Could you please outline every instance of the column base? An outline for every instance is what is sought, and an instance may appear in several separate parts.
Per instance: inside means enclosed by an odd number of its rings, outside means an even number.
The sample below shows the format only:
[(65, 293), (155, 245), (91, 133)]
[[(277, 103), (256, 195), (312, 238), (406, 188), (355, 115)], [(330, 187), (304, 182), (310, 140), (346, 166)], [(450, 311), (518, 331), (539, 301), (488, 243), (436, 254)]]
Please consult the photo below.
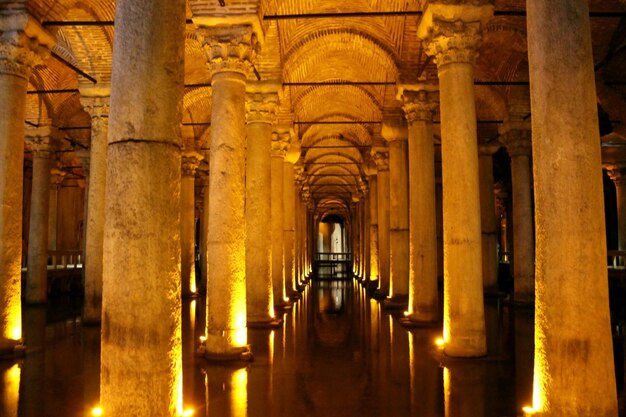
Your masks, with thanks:
[(302, 297), (302, 295), (297, 291), (293, 291), (289, 296), (290, 300), (293, 302), (294, 302), (301, 299)]
[(248, 362), (253, 360), (253, 356), (251, 350), (251, 345), (246, 345), (238, 347), (229, 347), (218, 352), (207, 349), (206, 341), (201, 342), (201, 343), (197, 353), (201, 356), (208, 360), (215, 361), (243, 361)]
[(535, 304), (534, 298), (532, 299), (516, 299), (515, 298), (511, 299), (505, 300), (505, 303), (512, 307), (523, 308), (534, 308)]
[(247, 322), (247, 327), (257, 329), (271, 329), (280, 327), (283, 321), (282, 319), (276, 318), (267, 318), (263, 319), (249, 319)]
[(408, 294), (398, 294), (384, 300), (383, 305), (384, 308), (390, 310), (402, 310), (402, 309), (406, 310), (408, 307)]
[(502, 298), (506, 297), (507, 293), (500, 290), (499, 290), (497, 286), (492, 286), (488, 287), (484, 287), (483, 292), (485, 298)]
[(187, 293), (183, 293), (181, 296), (182, 298), (187, 299), (195, 299), (200, 297), (198, 296), (200, 296), (198, 292), (191, 292)]
[(400, 324), (405, 327), (414, 328), (429, 328), (441, 326), (442, 322), (439, 318), (431, 320), (425, 320), (419, 317), (415, 314), (409, 314), (399, 319)]
[(280, 310), (291, 310), (293, 307), (293, 302), (290, 300), (285, 301), (285, 300), (280, 301), (282, 302), (275, 303), (275, 309)]
[(372, 292), (372, 298), (379, 300), (383, 300), (387, 299), (388, 295), (388, 289), (380, 288), (376, 289)]
[(100, 319), (88, 318), (82, 318), (82, 325), (88, 327), (97, 327), (101, 326), (101, 321)]
[(456, 358), (478, 358), (487, 356), (486, 341), (465, 338), (462, 340), (457, 340), (456, 343), (448, 343), (444, 345), (443, 352), (446, 356)]
[(16, 340), (0, 338), (0, 359), (13, 359), (20, 358), (25, 356), (26, 346), (24, 345), (22, 340)]

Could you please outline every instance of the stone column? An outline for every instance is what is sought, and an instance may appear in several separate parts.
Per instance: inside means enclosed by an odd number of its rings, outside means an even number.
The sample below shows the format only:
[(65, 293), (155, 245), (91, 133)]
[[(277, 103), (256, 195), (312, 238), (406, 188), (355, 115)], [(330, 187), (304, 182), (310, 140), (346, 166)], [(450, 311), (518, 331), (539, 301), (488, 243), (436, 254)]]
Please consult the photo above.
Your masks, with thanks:
[(425, 84), (401, 86), (398, 96), (403, 101), (403, 107), (409, 126), (409, 170), (410, 186), (409, 190), (410, 204), (410, 255), (409, 300), (406, 316), (407, 322), (433, 322), (439, 320), (439, 313), (437, 271), (437, 241), (435, 195), (435, 162), (434, 139), (432, 121), (438, 106), (438, 94), (436, 84)]
[(182, 297), (196, 297), (198, 293), (196, 281), (195, 258), (195, 177), (196, 171), (203, 157), (197, 152), (191, 149), (191, 146), (186, 146), (187, 149), (183, 151), (181, 159), (181, 218), (180, 222), (181, 228), (181, 293)]
[(501, 138), (506, 147), (511, 159), (513, 230), (513, 273), (514, 283), (513, 302), (517, 304), (533, 304), (534, 298), (535, 282), (534, 278), (535, 266), (535, 251), (533, 212), (533, 206), (531, 188), (532, 184), (531, 159), (531, 134), (529, 122), (515, 122), (511, 121), (501, 127)]
[(376, 296), (386, 298), (389, 292), (390, 257), (389, 236), (389, 229), (390, 225), (389, 220), (390, 213), (389, 196), (389, 152), (387, 147), (374, 147), (372, 150), (372, 155), (378, 171), (377, 187), (378, 241), (379, 265), (379, 283)]
[(105, 221), (104, 225), (101, 372), (101, 406), (106, 416), (113, 417), (134, 415), (179, 416), (182, 399), (181, 296), (180, 289), (180, 199), (181, 133), (184, 57), (185, 4), (183, 0), (139, 0), (116, 2), (115, 33), (111, 86), (106, 185)]
[(390, 227), (390, 271), (389, 302), (387, 306), (401, 308), (406, 307), (408, 301), (409, 285), (409, 229), (408, 180), (408, 134), (406, 124), (402, 122), (395, 123), (387, 122), (383, 124), (382, 135), (388, 143), (389, 153)]
[(370, 281), (378, 284), (379, 276), (378, 231), (378, 182), (375, 169), (373, 172), (369, 171), (370, 205), (369, 207), (370, 211), (370, 228), (369, 232), (370, 236)]
[(609, 176), (614, 183), (616, 191), (618, 225), (618, 249), (622, 251), (626, 250), (626, 164), (619, 163), (621, 164), (615, 164), (606, 168)]
[(32, 159), (33, 165), (30, 212), (26, 286), (25, 302), (31, 304), (41, 304), (47, 301), (48, 220), (49, 208), (50, 160), (52, 146), (52, 136), (54, 128), (50, 126), (41, 126), (35, 129), (29, 128), (26, 133), (26, 141), (32, 152)]
[(270, 197), (271, 189), (271, 147), (272, 127), (276, 120), (276, 111), (279, 104), (279, 93), (280, 85), (263, 83), (248, 84), (248, 92), (246, 102), (248, 139), (247, 144), (246, 187), (246, 276), (247, 298), (247, 321), (249, 326), (273, 326), (279, 324), (274, 312), (274, 302), (272, 286), (271, 203)]
[(272, 280), (274, 299), (274, 304), (279, 307), (285, 307), (289, 305), (288, 298), (285, 287), (284, 270), (284, 233), (283, 228), (284, 206), (283, 202), (284, 194), (284, 159), (290, 143), (290, 133), (276, 133), (272, 135), (271, 152), (271, 240), (272, 262)]
[(283, 249), (284, 262), (285, 296), (292, 298), (296, 297), (297, 292), (295, 285), (295, 267), (294, 263), (295, 257), (295, 200), (296, 196), (295, 191), (295, 174), (294, 165), (300, 157), (300, 147), (292, 145), (284, 160), (283, 169), (283, 228), (284, 250)]
[(493, 155), (502, 146), (498, 141), (487, 143), (481, 143), (479, 146), (479, 183), (481, 218), (482, 242), (482, 261), (483, 289), (487, 292), (496, 292), (498, 288), (497, 276), (498, 272), (498, 255), (497, 250), (498, 226), (496, 217), (494, 188), (493, 165)]
[[(212, 77), (213, 95), (212, 99), (210, 169), (209, 235), (207, 240), (209, 277), (207, 285), (207, 330), (204, 355), (209, 358), (240, 359), (250, 359), (251, 355), (247, 339), (246, 261), (245, 183), (246, 135), (245, 110), (246, 78), (251, 70), (258, 46), (257, 35), (249, 23), (235, 26), (204, 26), (199, 19), (199, 34), (202, 39)], [(210, 18), (206, 23), (211, 24)]]
[(586, 0), (536, 0), (527, 2), (527, 18), (533, 142), (532, 146), (536, 228), (535, 309), (534, 416), (594, 416), (613, 417), (618, 415), (612, 348), (608, 292), (601, 156), (588, 4)]
[(48, 226), (48, 251), (56, 250), (57, 246), (57, 228), (58, 206), (58, 193), (65, 176), (67, 173), (57, 168), (51, 168), (50, 183), (49, 205)]
[(19, 342), (22, 336), (21, 303), (22, 222), (23, 165), (24, 157), (24, 124), (27, 86), (32, 67), (41, 63), (54, 43), (54, 39), (33, 19), (26, 13), (25, 5), (14, 5), (6, 11), (6, 6), (0, 6), (0, 24), (2, 28), (2, 38), (0, 42), (0, 117), (0, 158), (3, 162), (0, 166), (0, 197), (3, 201), (0, 205), (0, 353), (11, 351)]
[(88, 324), (97, 324), (101, 323), (102, 309), (103, 240), (104, 236), (106, 175), (107, 171), (107, 145), (109, 106), (110, 87), (105, 87), (81, 88), (81, 102), (85, 110), (91, 117), (91, 138), (89, 156), (89, 172), (86, 201), (87, 208), (85, 222), (84, 274), (85, 290), (83, 321)]
[[(209, 220), (209, 206), (210, 202), (209, 177), (208, 173), (204, 173), (201, 176), (200, 182), (203, 189), (202, 213), (201, 226), (201, 252), (200, 257), (201, 269), (200, 292), (206, 294), (208, 275), (207, 267), (208, 251), (208, 247), (207, 243), (209, 230), (208, 228)], [(206, 160), (210, 157), (207, 151), (203, 156)]]
[(423, 39), (426, 52), (436, 60), (439, 76), (442, 149), (442, 170), (444, 233), (444, 350), (447, 355), (461, 357), (481, 356), (486, 354), (486, 343), (483, 294), (478, 155), (474, 85), (474, 63), (481, 37), (481, 28), (493, 14), (493, 6), (473, 6), (432, 3), (428, 5), (418, 29), (418, 36)]

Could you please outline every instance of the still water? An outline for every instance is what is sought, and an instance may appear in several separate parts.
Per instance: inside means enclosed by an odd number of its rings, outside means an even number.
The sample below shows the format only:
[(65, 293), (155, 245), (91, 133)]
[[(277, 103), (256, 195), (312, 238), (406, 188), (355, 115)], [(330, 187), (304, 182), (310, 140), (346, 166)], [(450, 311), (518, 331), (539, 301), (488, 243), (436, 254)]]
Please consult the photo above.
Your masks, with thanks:
[[(197, 342), (204, 331), (204, 303), (203, 299), (183, 301), (184, 405), (197, 416), (218, 417), (379, 417), (510, 417), (521, 415), (521, 407), (530, 403), (532, 379), (533, 321), (532, 310), (512, 309), (495, 299), (486, 302), (489, 353), (486, 358), (469, 360), (445, 358), (434, 342), (441, 336), (441, 326), (406, 329), (398, 321), (400, 312), (389, 312), (381, 308), (379, 303), (370, 299), (356, 281), (328, 281), (312, 282), (294, 308), (285, 314), (282, 326), (273, 330), (250, 329), (248, 334), (254, 355), (254, 362), (233, 364), (209, 362), (195, 355)], [(58, 299), (46, 308), (26, 308), (24, 312), (24, 331), (28, 346), (27, 356), (19, 362), (0, 362), (0, 417), (85, 417), (99, 401), (99, 328), (80, 326), (80, 300)]]

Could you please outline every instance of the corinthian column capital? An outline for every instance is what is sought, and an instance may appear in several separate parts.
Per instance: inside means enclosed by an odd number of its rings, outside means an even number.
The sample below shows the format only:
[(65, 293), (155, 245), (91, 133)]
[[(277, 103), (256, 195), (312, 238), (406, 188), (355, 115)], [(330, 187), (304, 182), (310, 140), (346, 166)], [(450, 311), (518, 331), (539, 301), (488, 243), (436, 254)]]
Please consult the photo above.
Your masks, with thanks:
[(182, 177), (194, 177), (197, 169), (203, 157), (200, 153), (193, 151), (184, 151), (181, 158)]
[(109, 113), (110, 95), (110, 86), (103, 87), (99, 86), (97, 87), (81, 87), (80, 90), (81, 96), (80, 101), (85, 111), (91, 116), (92, 120), (97, 119), (108, 118)]
[(386, 147), (373, 147), (371, 151), (371, 155), (374, 162), (378, 171), (389, 171), (389, 149)]
[(246, 117), (247, 123), (260, 123), (275, 124), (277, 120), (276, 114), (280, 101), (281, 84), (274, 82), (250, 82), (245, 86), (247, 87), (246, 96)]
[(507, 151), (511, 157), (522, 156), (530, 156), (532, 152), (532, 135), (530, 122), (518, 122), (510, 121), (505, 123), (499, 128), (500, 138), (500, 142), (506, 147)]
[(425, 49), (428, 55), (432, 56), (439, 67), (451, 63), (465, 63), (474, 64), (481, 41), (481, 32), (484, 25), (493, 15), (493, 2), (487, 0), (483, 1), (479, 0), (469, 3), (454, 1), (442, 1), (429, 4), (418, 27), (418, 36), (423, 40)]
[(285, 158), (286, 155), (291, 145), (291, 133), (287, 132), (277, 133), (276, 132), (272, 134), (271, 151), (273, 157)]
[(213, 75), (222, 72), (233, 72), (240, 73), (247, 77), (251, 70), (257, 54), (260, 50), (260, 44), (258, 40), (257, 35), (252, 25), (242, 24), (243, 25), (225, 26), (201, 26), (197, 30), (198, 35), (201, 40), (208, 62), (207, 63), (209, 69)]
[(607, 173), (612, 181), (613, 181), (616, 187), (620, 187), (626, 185), (626, 163), (620, 162), (621, 163), (605, 164), (603, 167), (607, 169)]
[(411, 85), (399, 85), (397, 97), (403, 104), (402, 107), (405, 113), (406, 118), (409, 123), (420, 121), (432, 122), (435, 114), (439, 106), (439, 94), (437, 85), (433, 83), (423, 83)]
[(17, 10), (13, 12), (0, 9), (0, 32), (2, 36), (0, 40), (0, 74), (9, 74), (27, 79), (29, 78), (32, 68), (42, 64), (44, 59), (50, 55), (50, 51), (56, 42), (53, 36), (43, 29), (41, 25), (24, 10)]

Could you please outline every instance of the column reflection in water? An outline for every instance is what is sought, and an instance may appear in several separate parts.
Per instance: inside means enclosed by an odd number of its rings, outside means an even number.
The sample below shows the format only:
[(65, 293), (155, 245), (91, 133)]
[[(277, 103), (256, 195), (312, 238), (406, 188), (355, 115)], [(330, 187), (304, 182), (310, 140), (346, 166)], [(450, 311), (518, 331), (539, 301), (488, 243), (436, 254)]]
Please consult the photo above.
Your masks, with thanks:
[(21, 369), (19, 364), (11, 364), (9, 363), (0, 368), (0, 372), (1, 376), (0, 380), (2, 384), (0, 387), (0, 415), (8, 417), (18, 417), (19, 393), (21, 374)]
[[(46, 400), (55, 400), (45, 395), (46, 343), (46, 325), (47, 319), (46, 308), (41, 306), (29, 307), (23, 309), (24, 331), (24, 337), (28, 350), (27, 355), (24, 361), (21, 374), (21, 385), (19, 403), (20, 415), (27, 416), (41, 416), (46, 415), (46, 409), (54, 406)], [(57, 408), (57, 412), (67, 407), (63, 407)], [(77, 359), (75, 355), (71, 356), (73, 360)], [(66, 356), (65, 360), (70, 360)]]
[(206, 375), (205, 381), (206, 387), (206, 417), (247, 417), (248, 413), (248, 370), (246, 367), (237, 369), (227, 365), (219, 366), (209, 366), (205, 371)]
[(437, 363), (432, 357), (433, 353), (432, 350), (436, 348), (433, 342), (437, 336), (437, 331), (426, 329), (421, 329), (414, 332), (408, 332), (409, 348), (410, 380), (410, 387), (411, 391), (410, 404), (411, 416), (430, 417), (441, 416), (443, 411), (441, 405), (443, 402), (442, 379), (442, 370)]
[(85, 406), (90, 410), (100, 406), (100, 344), (101, 340), (100, 335), (101, 326), (83, 326), (82, 331), (82, 355), (83, 377), (83, 395)]
[(259, 329), (251, 329), (249, 332), (249, 339), (254, 348), (255, 356), (254, 362), (248, 374), (247, 387), (248, 393), (250, 400), (248, 404), (248, 412), (250, 416), (271, 416), (273, 411), (273, 371), (275, 330)]
[(459, 362), (444, 368), (444, 379), (443, 383), (444, 389), (445, 413), (445, 417), (475, 417), (486, 416), (485, 401), (485, 371), (484, 364), (472, 362)]
[(183, 299), (182, 312), (182, 356), (183, 354), (182, 381), (183, 386), (182, 395), (182, 410), (189, 412), (199, 406), (195, 404), (196, 376), (195, 357), (199, 342), (199, 337), (196, 324), (197, 318), (198, 299)]

